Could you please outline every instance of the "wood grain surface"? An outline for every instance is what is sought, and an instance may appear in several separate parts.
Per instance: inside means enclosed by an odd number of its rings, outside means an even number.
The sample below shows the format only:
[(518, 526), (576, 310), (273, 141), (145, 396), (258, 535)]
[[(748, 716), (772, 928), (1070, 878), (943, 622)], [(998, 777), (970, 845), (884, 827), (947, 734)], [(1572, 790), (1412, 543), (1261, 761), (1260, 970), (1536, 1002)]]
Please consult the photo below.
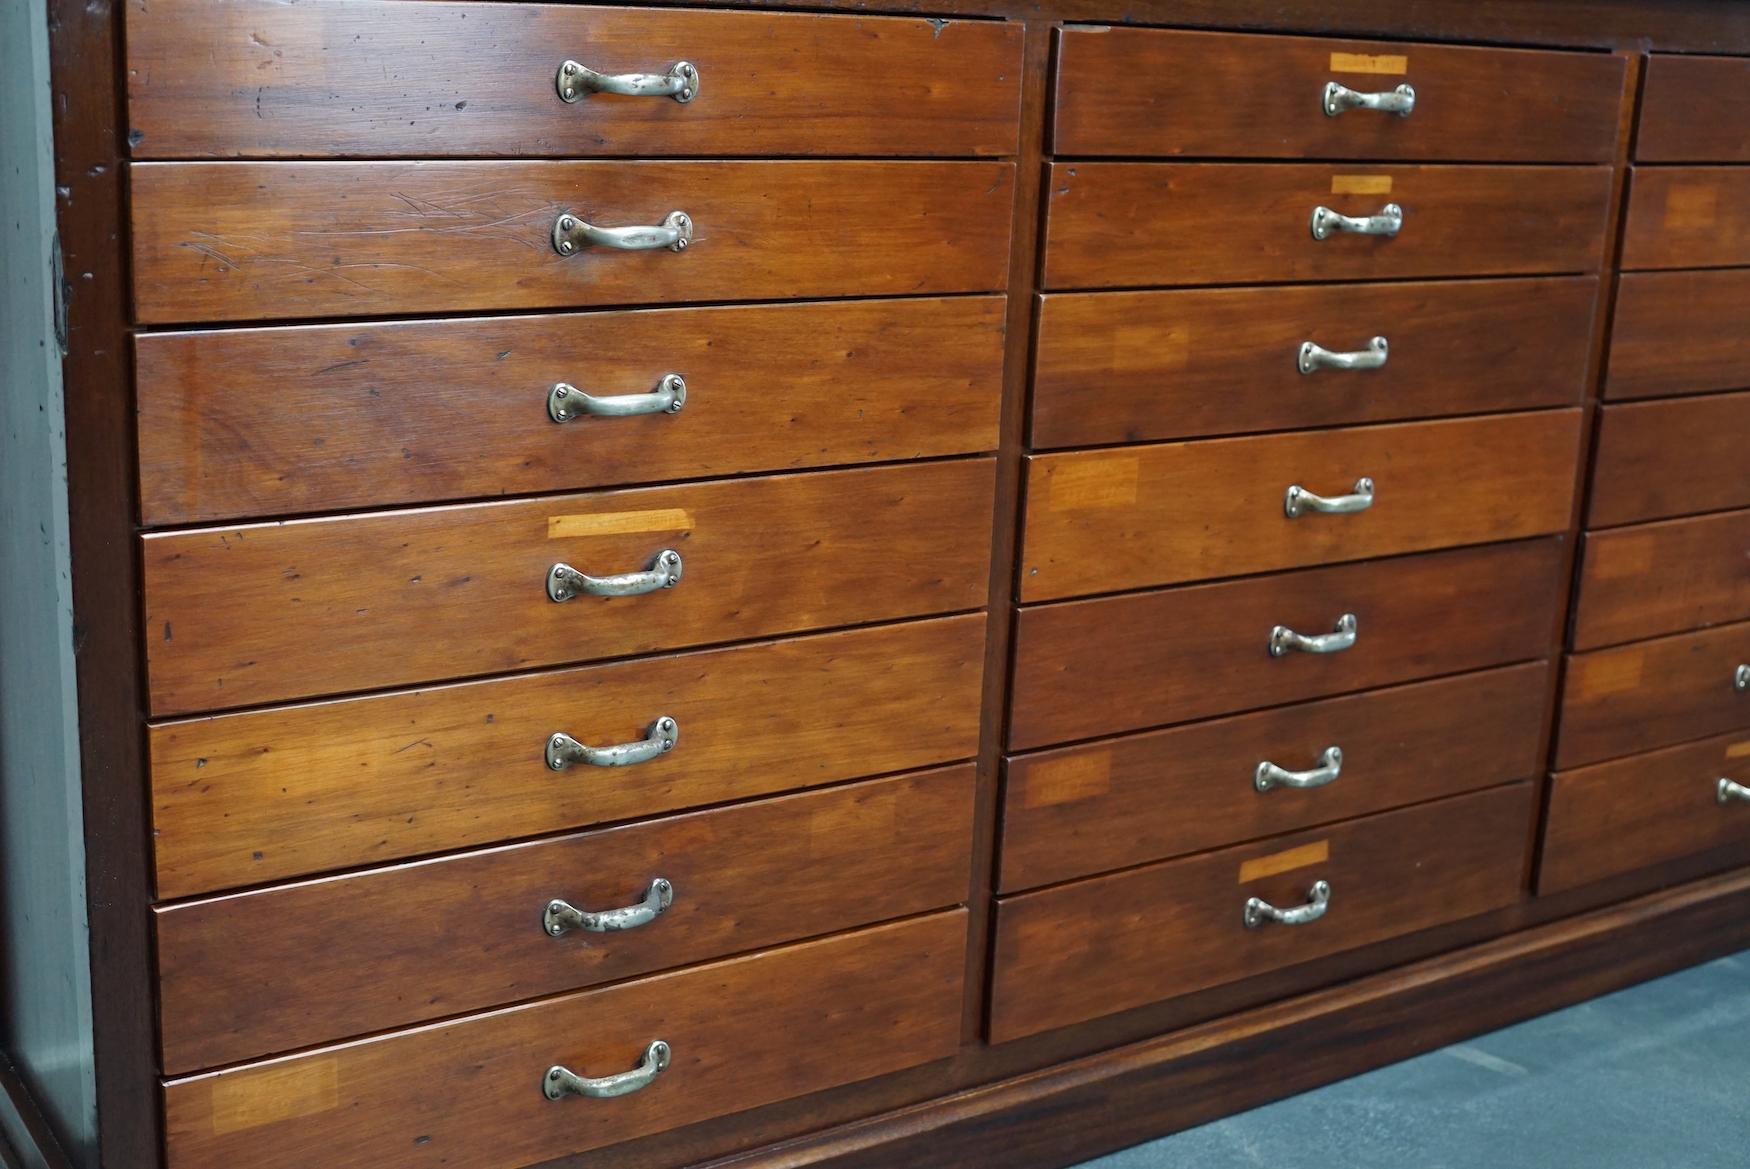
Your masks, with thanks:
[[(1596, 278), (1560, 278), (1353, 285), (1338, 291), (1319, 285), (1239, 289), (1047, 294), (1041, 300), (1031, 428), (1032, 447), (1047, 448), (1317, 427), (1577, 404), (1585, 389)], [(1296, 360), (1302, 341), (1337, 351), (1363, 351), (1375, 335), (1388, 338), (1388, 363), (1375, 370), (1300, 372)]]
[[(958, 1044), (966, 914), (951, 912), (471, 1017), (166, 1083), (167, 1169), (374, 1169), (446, 1162), (476, 1169), (511, 1169), (947, 1057)], [(562, 1065), (582, 1076), (599, 1077), (629, 1071), (657, 1038), (671, 1045), (672, 1065), (644, 1090), (614, 1099), (546, 1099), (541, 1086), (549, 1066)]]
[(1640, 166), (1633, 170), (1621, 259), (1622, 269), (1702, 268), (1750, 265), (1750, 168), (1739, 166)]
[(1723, 395), (1607, 405), (1602, 409), (1595, 449), (1588, 514), (1589, 525), (1603, 527), (1705, 512), (1750, 506), (1750, 472), (1746, 472), (1745, 437), (1750, 434), (1750, 395), (1750, 391)]
[(1620, 277), (1611, 328), (1609, 359), (1603, 397), (1610, 399), (1661, 397), (1719, 390), (1750, 388), (1750, 330), (1743, 325), (1750, 312), (1750, 270), (1718, 270), (1628, 273)]
[[(1541, 535), (1562, 530), (1570, 520), (1580, 433), (1580, 410), (1568, 410), (1042, 455), (1029, 458), (1020, 593), (1025, 602)], [(1374, 503), (1358, 514), (1285, 514), (1285, 492), (1294, 484), (1324, 497), (1347, 496), (1364, 476), (1374, 481)]]
[[(1015, 750), (1247, 710), (1545, 656), (1566, 588), (1558, 541), (1546, 539), (1286, 573), (1251, 579), (1023, 608), (1018, 616), (1009, 746)], [(1292, 653), (1276, 659), (1268, 654), (1269, 634), (1278, 623), (1308, 635), (1329, 633), (1343, 613), (1356, 614), (1359, 634), (1350, 650), (1329, 654)]]
[[(136, 337), (142, 513), (151, 525), (514, 494), (994, 450), (1005, 332), (1001, 297), (798, 304), (144, 334)], [(671, 372), (686, 379), (686, 400), (678, 413), (552, 421), (548, 393), (560, 381), (595, 395), (648, 394)]]
[[(148, 535), (143, 542), (148, 659), (153, 713), (165, 715), (531, 668), (979, 607), (984, 603), (993, 469), (989, 459), (794, 475)], [(641, 595), (551, 601), (545, 585), (551, 566), (562, 562), (593, 576), (647, 571), (665, 548), (681, 553), (684, 574), (672, 587)]]
[[(1541, 765), (1542, 707), (1550, 670), (1540, 662), (1363, 693), (1011, 758), (1007, 764), (1002, 817), (1001, 888), (1012, 891), (1277, 834), (1534, 776)], [(1342, 750), (1341, 774), (1325, 788), (1256, 790), (1253, 771), (1265, 760), (1295, 772), (1315, 768), (1327, 747)]]
[(1745, 510), (1614, 529), (1584, 536), (1582, 569), (1573, 617), (1573, 649), (1582, 650), (1750, 618), (1750, 512)]
[[(1058, 162), (1051, 164), (1043, 287), (1055, 289), (1587, 272), (1599, 265), (1611, 190), (1610, 170), (1600, 167), (1496, 167)], [(1309, 222), (1317, 205), (1354, 217), (1373, 216), (1390, 202), (1403, 208), (1403, 225), (1395, 237), (1337, 233), (1322, 241), (1312, 236)]]
[[(1065, 28), (1059, 33), (1053, 149), (1058, 155), (1377, 159), (1536, 162), (1606, 162), (1612, 157), (1625, 68), (1620, 57), (1500, 49), (1129, 28)], [(1329, 117), (1322, 108), (1325, 86), (1334, 82), (1364, 93), (1388, 92), (1405, 83), (1415, 89), (1416, 105), (1409, 117), (1360, 109)]]
[[(1013, 153), (1017, 145), (1022, 35), (1018, 24), (768, 12), (662, 11), (553, 4), (425, 3), (320, 0), (290, 5), (261, 0), (128, 0), (128, 115), (135, 158), (440, 155), (575, 156), (602, 155), (983, 155)], [(683, 104), (665, 96), (588, 95), (569, 105), (557, 95), (557, 70), (569, 58), (603, 74), (665, 74), (683, 59), (697, 68), (697, 95)]]
[[(995, 1043), (1179, 995), (1500, 908), (1521, 897), (1533, 804), (1530, 784), (1513, 785), (1006, 899), (999, 904), (990, 1027)], [(1329, 909), (1321, 919), (1300, 927), (1272, 924), (1246, 929), (1242, 909), (1252, 896), (1285, 908), (1302, 904), (1318, 879), (1331, 886)]]
[(1637, 160), (1651, 162), (1750, 162), (1750, 61), (1743, 58), (1711, 58), (1653, 54), (1647, 60), (1635, 150)]
[[(1004, 286), (1014, 175), (1013, 164), (992, 162), (400, 162), (142, 163), (130, 167), (135, 314), (142, 323), (521, 309), (666, 302), (990, 291)], [(555, 221), (567, 211), (603, 227), (658, 225), (675, 209), (692, 217), (694, 238), (685, 252), (589, 248), (565, 257), (551, 243)]]

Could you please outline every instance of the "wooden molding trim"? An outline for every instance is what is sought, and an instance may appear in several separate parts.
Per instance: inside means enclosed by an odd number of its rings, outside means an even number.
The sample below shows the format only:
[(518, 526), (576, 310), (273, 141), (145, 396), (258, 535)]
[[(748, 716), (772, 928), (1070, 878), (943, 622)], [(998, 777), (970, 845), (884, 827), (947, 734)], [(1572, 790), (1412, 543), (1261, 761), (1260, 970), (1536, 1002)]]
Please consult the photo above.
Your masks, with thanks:
[(1199, 1026), (710, 1163), (705, 1169), (925, 1169), (1055, 1169), (1275, 1100), (1750, 946), (1750, 871), (1741, 870), (1551, 924)]

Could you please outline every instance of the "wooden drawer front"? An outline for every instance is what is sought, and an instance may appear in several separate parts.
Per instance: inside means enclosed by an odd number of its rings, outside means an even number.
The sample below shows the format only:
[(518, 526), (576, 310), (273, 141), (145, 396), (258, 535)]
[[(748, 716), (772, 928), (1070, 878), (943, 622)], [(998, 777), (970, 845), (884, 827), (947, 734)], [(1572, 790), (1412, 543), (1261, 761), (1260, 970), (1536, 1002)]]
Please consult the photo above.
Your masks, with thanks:
[(1585, 537), (1582, 574), (1574, 618), (1573, 648), (1581, 650), (1750, 618), (1750, 510), (1590, 533)]
[[(151, 706), (160, 715), (375, 688), (979, 607), (986, 599), (994, 463), (983, 459), (755, 479), (150, 535), (143, 540)], [(546, 580), (557, 562), (596, 576), (649, 570), (666, 548), (682, 554), (682, 578), (670, 588), (638, 596), (549, 599)]]
[(1555, 767), (1565, 769), (1710, 735), (1750, 730), (1750, 691), (1734, 685), (1739, 667), (1750, 663), (1750, 623), (1739, 623), (1697, 632), (1571, 655), (1567, 660)]
[[(1592, 271), (1601, 259), (1611, 174), (1604, 167), (1495, 167), (1113, 163), (1058, 163), (1051, 165), (1044, 284), (1053, 289)], [(1311, 235), (1311, 216), (1318, 205), (1355, 218), (1375, 215), (1389, 203), (1402, 207), (1402, 228), (1395, 237), (1337, 233), (1321, 241)]]
[(1719, 796), (1721, 779), (1750, 786), (1750, 734), (1738, 733), (1557, 774), (1552, 779), (1550, 803), (1544, 830), (1538, 882), (1539, 894), (1554, 893), (1682, 857), (1737, 846), (1750, 853), (1750, 803)]
[[(148, 163), (131, 166), (136, 316), (148, 323), (582, 306), (586, 305), (998, 290), (1006, 279), (1014, 169), (1010, 163), (797, 162), (558, 162)], [(684, 252), (585, 248), (570, 257), (557, 253), (551, 239), (556, 220), (567, 210), (605, 227), (660, 224), (676, 208), (691, 216), (694, 238)]]
[[(428, 1163), (483, 1169), (511, 1169), (914, 1066), (954, 1054), (960, 1039), (966, 917), (956, 911), (324, 1049), (169, 1082), (164, 1086), (168, 1169), (372, 1169)], [(671, 1065), (643, 1090), (613, 1099), (546, 1098), (542, 1087), (548, 1067), (562, 1066), (581, 1076), (600, 1077), (632, 1070), (653, 1040), (670, 1046)]]
[(1746, 440), (1750, 435), (1750, 392), (1694, 398), (1603, 406), (1595, 455), (1588, 523), (1596, 528), (1697, 513), (1750, 506), (1750, 473), (1746, 469)]
[(1750, 264), (1750, 167), (1639, 167), (1633, 170), (1621, 259), (1623, 269), (1656, 268), (1703, 268)]
[[(172, 1074), (623, 978), (947, 906), (965, 900), (971, 863), (972, 767), (966, 767), (791, 796), (617, 828), (172, 907), (156, 914), (164, 1067)], [(542, 912), (554, 897), (592, 912), (639, 904), (657, 878), (672, 886), (671, 907), (645, 926), (617, 932), (547, 935)]]
[(1655, 54), (1646, 61), (1635, 153), (1640, 161), (1671, 162), (1750, 162), (1750, 58), (1672, 56)]
[[(1356, 285), (1337, 290), (1321, 286), (1046, 295), (1042, 300), (1034, 381), (1032, 446), (1047, 448), (1325, 426), (1565, 405), (1579, 402), (1585, 387), (1596, 280), (1590, 276), (1547, 279)], [(1299, 372), (1297, 360), (1303, 341), (1339, 352), (1365, 351), (1374, 335), (1388, 337), (1388, 364), (1376, 370)]]
[[(1257, 708), (1545, 656), (1565, 589), (1558, 541), (1544, 540), (1302, 571), (1246, 580), (1028, 608), (1018, 613), (1010, 747), (1017, 750)], [(1330, 633), (1345, 612), (1357, 616), (1357, 641), (1343, 653), (1269, 655), (1271, 629), (1280, 624), (1310, 636)]]
[[(1001, 900), (997, 914), (990, 1039), (1000, 1042), (1220, 985), (1506, 906), (1520, 897), (1533, 808), (1529, 784), (1515, 785)], [(1251, 897), (1285, 908), (1305, 904), (1316, 880), (1330, 885), (1329, 908), (1322, 918), (1299, 927), (1270, 923), (1246, 929), (1243, 910)]]
[[(1059, 155), (1608, 162), (1613, 154), (1624, 73), (1623, 60), (1607, 56), (1238, 34), (1100, 27), (1063, 29), (1059, 34), (1053, 148)], [(1388, 92), (1408, 83), (1418, 102), (1408, 117), (1363, 110), (1325, 114), (1325, 88), (1332, 83), (1363, 93)]]
[(1630, 273), (1621, 276), (1613, 312), (1608, 369), (1603, 395), (1608, 399), (1651, 398), (1750, 387), (1750, 270)]
[[(621, 312), (557, 316), (149, 334), (137, 339), (142, 510), (149, 525), (577, 488), (993, 450), (1003, 359), (1003, 299), (983, 297)], [(595, 395), (651, 394), (671, 372), (684, 377), (686, 398), (678, 413), (580, 419), (558, 426), (549, 415), (549, 393), (561, 381)]]
[[(149, 729), (157, 893), (171, 898), (655, 814), (971, 757), (976, 752), (985, 620), (980, 614), (399, 693), (157, 724)], [(549, 771), (542, 757), (548, 736), (558, 731), (595, 745), (635, 740), (662, 715), (675, 719), (679, 732), (673, 750), (635, 766)]]
[[(548, 4), (418, 3), (325, 0), (288, 6), (264, 0), (231, 0), (216, 9), (204, 0), (132, 0), (128, 12), (129, 115), (135, 157), (466, 155), (932, 155), (1013, 153), (1017, 144), (1022, 36), (1018, 24), (795, 14), (595, 8)], [(558, 68), (568, 58), (602, 74), (666, 74), (681, 60), (695, 68), (698, 88), (690, 100), (586, 93), (571, 105), (558, 96)]]
[[(1549, 671), (1546, 663), (1531, 663), (1013, 758), (1008, 763), (1003, 797), (1001, 889), (1013, 891), (1281, 833), (1532, 776), (1540, 767), (1541, 723)], [(1341, 752), (1337, 778), (1317, 789), (1256, 789), (1256, 771), (1265, 760), (1295, 772), (1320, 768), (1332, 746)]]
[[(1581, 414), (1572, 410), (1034, 456), (1029, 460), (1021, 596), (1031, 601), (1532, 536), (1562, 530), (1570, 522)], [(1326, 497), (1348, 495), (1363, 476), (1374, 480), (1374, 503), (1363, 513), (1329, 515), (1307, 512), (1292, 518), (1285, 511), (1285, 494), (1292, 484)]]

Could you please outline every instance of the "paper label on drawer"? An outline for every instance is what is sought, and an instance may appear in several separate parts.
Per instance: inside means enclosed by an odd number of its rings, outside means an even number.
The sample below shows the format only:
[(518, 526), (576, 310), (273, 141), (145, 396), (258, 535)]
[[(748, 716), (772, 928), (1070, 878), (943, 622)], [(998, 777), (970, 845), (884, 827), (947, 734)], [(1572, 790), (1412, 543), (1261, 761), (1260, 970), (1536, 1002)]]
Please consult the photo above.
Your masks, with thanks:
[(1050, 509), (1056, 511), (1130, 506), (1136, 502), (1139, 462), (1137, 456), (1110, 456), (1106, 457), (1075, 456), (1054, 462), (1048, 475)]
[(549, 516), (547, 537), (551, 539), (649, 532), (677, 532), (687, 530), (693, 526), (689, 512), (681, 509), (662, 509), (578, 515)]
[(1718, 189), (1712, 186), (1674, 185), (1667, 191), (1664, 210), (1664, 227), (1681, 230), (1710, 228), (1715, 224), (1717, 216)]
[(1609, 651), (1605, 656), (1594, 658), (1575, 658), (1576, 662), (1584, 664), (1578, 670), (1570, 666), (1569, 687), (1579, 699), (1616, 694), (1634, 690), (1640, 685), (1644, 671), (1644, 656), (1639, 650)]
[(1103, 750), (1076, 754), (1031, 765), (1026, 771), (1023, 804), (1029, 808), (1049, 806), (1078, 801), (1105, 793), (1110, 788), (1111, 751)]
[(211, 1084), (211, 1123), (214, 1134), (244, 1130), (327, 1111), (339, 1106), (338, 1061), (332, 1057), (297, 1060), (279, 1066), (218, 1076)]
[(1725, 753), (1725, 759), (1736, 759), (1750, 757), (1750, 741), (1740, 741), (1727, 746)]
[(1407, 55), (1375, 55), (1331, 52), (1329, 69), (1333, 72), (1356, 73), (1379, 75), (1407, 75), (1408, 61)]
[(1379, 195), (1390, 194), (1393, 189), (1393, 178), (1389, 175), (1334, 175), (1331, 180), (1331, 194)]
[(1239, 867), (1238, 882), (1242, 884), (1309, 866), (1323, 863), (1329, 860), (1329, 840), (1323, 840), (1314, 843), (1245, 861)]

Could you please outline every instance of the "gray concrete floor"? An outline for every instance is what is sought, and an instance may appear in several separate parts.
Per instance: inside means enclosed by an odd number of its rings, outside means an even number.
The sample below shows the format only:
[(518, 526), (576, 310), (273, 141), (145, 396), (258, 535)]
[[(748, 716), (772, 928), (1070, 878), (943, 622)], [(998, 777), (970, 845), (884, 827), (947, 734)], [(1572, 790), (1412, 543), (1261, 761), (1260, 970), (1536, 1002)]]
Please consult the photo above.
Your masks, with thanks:
[(1252, 1111), (1085, 1163), (1080, 1169), (1655, 1169), (1750, 1169), (1750, 951), (1725, 958)]

